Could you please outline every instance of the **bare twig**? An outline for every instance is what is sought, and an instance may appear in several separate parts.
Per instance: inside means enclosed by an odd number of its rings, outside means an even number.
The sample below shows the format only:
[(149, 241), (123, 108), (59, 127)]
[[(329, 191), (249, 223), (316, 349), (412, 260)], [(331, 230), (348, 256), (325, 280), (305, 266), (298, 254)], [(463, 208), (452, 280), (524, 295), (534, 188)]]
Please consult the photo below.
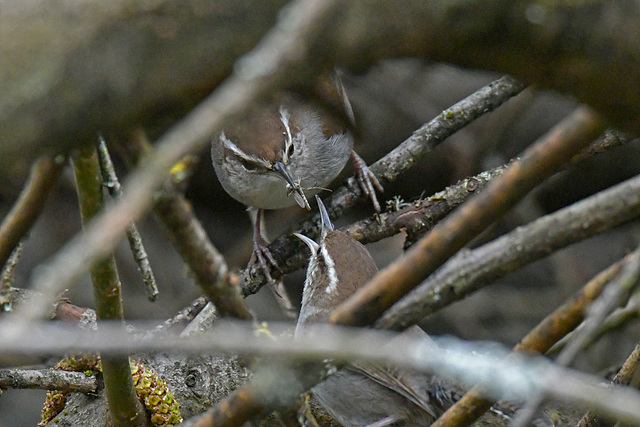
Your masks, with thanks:
[(24, 369), (0, 369), (0, 388), (33, 389), (55, 390), (88, 393), (96, 391), (98, 386), (95, 376), (88, 376), (83, 372), (70, 372), (53, 369), (32, 370)]
[[(624, 388), (605, 389), (598, 378), (555, 367), (544, 359), (507, 357), (507, 351), (491, 345), (491, 352), (487, 353), (488, 347), (479, 348), (453, 339), (436, 340), (440, 349), (434, 350), (433, 344), (426, 345), (420, 340), (403, 340), (403, 351), (399, 352), (396, 347), (384, 345), (396, 335), (380, 330), (358, 330), (322, 325), (314, 326), (309, 335), (294, 340), (290, 335), (281, 335), (291, 324), (269, 324), (276, 339), (257, 336), (252, 322), (227, 322), (218, 323), (210, 332), (186, 338), (173, 336), (142, 338), (126, 333), (121, 327), (105, 324), (96, 332), (63, 328), (58, 325), (44, 322), (34, 324), (32, 332), (16, 343), (11, 332), (0, 329), (0, 360), (12, 355), (61, 354), (71, 351), (83, 352), (98, 351), (111, 356), (136, 352), (174, 352), (182, 354), (193, 354), (219, 352), (258, 354), (276, 357), (288, 356), (308, 360), (320, 360), (331, 358), (339, 361), (356, 360), (377, 362), (437, 372), (445, 378), (458, 379), (464, 372), (464, 382), (470, 385), (480, 381), (488, 385), (492, 396), (506, 395), (525, 399), (539, 387), (549, 387), (550, 396), (590, 405), (611, 415), (640, 422), (640, 393)], [(558, 380), (552, 385), (542, 380), (543, 372), (552, 372)], [(133, 325), (142, 330), (145, 325)]]
[[(636, 292), (631, 297), (627, 305), (612, 312), (602, 324), (598, 328), (595, 334), (592, 335), (590, 342), (585, 345), (585, 348), (597, 341), (601, 337), (607, 333), (621, 328), (626, 325), (632, 320), (640, 318), (640, 295)], [(560, 352), (567, 344), (572, 339), (572, 335), (582, 327), (582, 324), (573, 332), (569, 334), (559, 341), (547, 352), (547, 356), (552, 356)]]
[(29, 179), (13, 207), (4, 219), (0, 228), (0, 265), (4, 266), (11, 253), (31, 227), (44, 207), (47, 197), (54, 186), (65, 162), (63, 157), (45, 155), (36, 160), (32, 166)]
[[(145, 412), (137, 398), (130, 369), (129, 359), (126, 355), (116, 357), (102, 357), (102, 364), (105, 386), (110, 414), (115, 425), (125, 425), (146, 426)], [(77, 191), (83, 225), (103, 209), (102, 186), (99, 163), (94, 146), (86, 144), (81, 147), (73, 157)], [(108, 319), (122, 321), (124, 317), (123, 313), (119, 279), (113, 255), (109, 256), (91, 265), (91, 271), (98, 322)]]
[[(148, 259), (148, 256), (143, 244), (141, 235), (133, 221), (126, 229), (126, 234), (134, 259), (143, 278), (147, 291), (147, 296), (150, 301), (155, 301), (159, 293), (156, 281)], [(100, 134), (98, 144), (98, 155), (100, 163), (100, 168), (103, 179), (103, 185), (108, 189), (109, 193), (113, 198), (117, 199), (121, 198), (123, 194), (122, 189), (120, 184), (104, 138)]]
[(188, 306), (179, 311), (176, 315), (157, 326), (154, 330), (157, 334), (174, 328), (181, 329), (190, 324), (203, 309), (207, 305), (207, 301), (204, 296), (201, 296), (196, 299)]
[(502, 175), (491, 183), (485, 190), (442, 221), (400, 258), (379, 273), (364, 287), (359, 290), (331, 314), (331, 322), (362, 325), (372, 323), (380, 314), (412, 289), (462, 247), (536, 185), (556, 171), (575, 154), (585, 147), (603, 131), (603, 123), (588, 107), (582, 107), (554, 128), (525, 152), (521, 160), (516, 162)]
[[(634, 349), (625, 361), (623, 365), (612, 381), (612, 385), (631, 385), (636, 388), (640, 387), (640, 382), (638, 379), (638, 369), (640, 365), (640, 344), (637, 344)], [(615, 425), (615, 420), (599, 415), (594, 411), (590, 409), (577, 424), (577, 427), (610, 427)]]
[[(22, 243), (19, 243), (12, 252), (8, 259), (6, 263), (2, 268), (0, 275), (0, 296), (2, 296), (9, 292), (10, 288), (13, 286), (14, 272), (16, 266), (20, 258), (22, 251)], [(0, 311), (9, 311), (4, 308), (0, 308)], [(0, 304), (4, 304), (5, 302), (0, 300)]]

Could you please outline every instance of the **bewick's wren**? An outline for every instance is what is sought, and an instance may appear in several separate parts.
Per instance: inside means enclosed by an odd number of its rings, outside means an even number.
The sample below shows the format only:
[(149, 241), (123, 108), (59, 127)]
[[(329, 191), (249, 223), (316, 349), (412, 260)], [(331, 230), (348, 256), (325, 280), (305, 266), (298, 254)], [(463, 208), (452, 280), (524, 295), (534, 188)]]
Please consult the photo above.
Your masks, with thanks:
[[(376, 211), (380, 209), (375, 194), (374, 187), (382, 192), (382, 187), (363, 161), (353, 150), (353, 136), (341, 126), (335, 117), (289, 93), (282, 93), (267, 102), (258, 103), (232, 125), (226, 128), (212, 144), (212, 160), (217, 176), (223, 187), (230, 195), (256, 212), (252, 217), (254, 225), (254, 252), (251, 262), (258, 261), (271, 281), (265, 259), (277, 267), (275, 261), (266, 249), (266, 243), (261, 233), (262, 210), (283, 208), (296, 204), (309, 210), (308, 198), (335, 179), (344, 167), (349, 157), (353, 158), (358, 180), (365, 191), (373, 200)], [(347, 120), (353, 120), (353, 112), (340, 81), (334, 77), (334, 96), (343, 107)]]
[[(372, 363), (356, 363), (348, 365), (313, 388), (312, 392), (320, 403), (335, 420), (347, 427), (400, 425), (407, 426), (428, 426), (463, 395), (464, 391), (459, 385), (432, 374), (395, 368)], [(346, 233), (335, 230), (321, 200), (316, 196), (321, 215), (322, 229), (318, 243), (303, 235), (295, 233), (309, 248), (311, 253), (304, 285), (301, 308), (295, 332), (296, 337), (306, 332), (304, 327), (311, 323), (326, 322), (332, 310), (348, 298), (376, 274), (377, 268), (374, 261), (365, 247)], [(403, 333), (397, 341), (388, 344), (402, 349), (402, 339), (407, 337), (430, 340), (425, 332), (416, 326)], [(538, 413), (531, 426), (553, 426), (551, 419), (542, 413)], [(513, 403), (509, 402), (493, 409), (497, 414), (508, 415), (514, 412)]]
[[(372, 364), (364, 365), (351, 365), (335, 374), (311, 390), (321, 404), (337, 421), (346, 426), (363, 426), (378, 423), (386, 425), (401, 421), (413, 425), (428, 425), (441, 413), (444, 403), (454, 402), (448, 391), (434, 380), (433, 376), (417, 373), (409, 377), (398, 371), (394, 372)], [(320, 322), (326, 322), (330, 312), (369, 280), (377, 271), (376, 264), (365, 247), (346, 233), (335, 230), (321, 200), (316, 196), (321, 214), (322, 228), (319, 244), (304, 235), (294, 234), (309, 246), (311, 253), (303, 293), (301, 309), (295, 333), (296, 337), (304, 333), (306, 324)], [(415, 387), (419, 382), (421, 389)]]

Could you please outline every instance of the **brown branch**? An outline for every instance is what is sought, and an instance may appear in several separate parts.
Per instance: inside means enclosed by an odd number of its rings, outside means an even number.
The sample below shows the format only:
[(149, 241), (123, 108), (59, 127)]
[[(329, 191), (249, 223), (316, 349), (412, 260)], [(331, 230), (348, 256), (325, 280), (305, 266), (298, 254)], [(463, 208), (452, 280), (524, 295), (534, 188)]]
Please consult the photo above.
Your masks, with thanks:
[[(138, 400), (134, 386), (128, 357), (102, 357), (102, 365), (105, 385), (110, 415), (115, 425), (124, 425), (146, 426), (146, 421), (145, 411)], [(85, 144), (74, 154), (73, 159), (78, 197), (83, 226), (103, 209), (102, 184), (97, 154), (93, 145)], [(98, 322), (106, 320), (124, 320), (122, 305), (121, 288), (113, 254), (92, 264), (91, 271)]]
[[(524, 89), (523, 85), (507, 75), (485, 86), (449, 108), (414, 132), (414, 134), (369, 168), (384, 182), (394, 180), (413, 166), (417, 160), (454, 133), (468, 125), (483, 115), (495, 109), (519, 93)], [(301, 242), (287, 234), (275, 240), (269, 245), (269, 249), (280, 267), (283, 273), (292, 272), (302, 267), (307, 259), (300, 255), (302, 251)], [(344, 210), (355, 205), (356, 201), (363, 197), (359, 186), (353, 178), (347, 181), (347, 185), (336, 190), (324, 203), (330, 215), (334, 219), (342, 214)], [(244, 274), (243, 293), (247, 295), (256, 293), (266, 281), (261, 268), (252, 265)], [(297, 226), (297, 232), (315, 239), (319, 232), (319, 214), (314, 214)], [(279, 272), (275, 271), (271, 274), (276, 278), (280, 276)]]
[[(640, 384), (637, 379), (638, 375), (638, 368), (640, 365), (640, 344), (637, 344), (632, 352), (628, 357), (619, 371), (611, 382), (612, 385), (628, 385), (634, 382), (632, 385), (636, 388), (638, 388)], [(594, 410), (589, 410), (578, 423), (576, 427), (611, 427), (616, 424), (616, 420), (611, 419), (598, 414)]]
[(231, 427), (243, 425), (245, 422), (259, 415), (265, 408), (261, 405), (253, 394), (253, 390), (249, 388), (241, 388), (234, 392), (213, 408), (200, 417), (194, 417), (194, 419), (184, 423), (185, 427), (201, 427), (222, 426)]
[[(342, 228), (341, 230), (348, 233), (362, 243), (372, 243), (394, 235), (402, 231), (407, 232), (407, 247), (431, 229), (452, 210), (464, 202), (471, 196), (482, 190), (489, 182), (502, 174), (509, 165), (507, 164), (464, 179), (440, 192), (424, 199), (417, 200), (410, 203), (405, 203), (400, 200), (388, 202), (390, 212), (381, 213), (375, 218), (370, 218), (359, 221)], [(570, 159), (569, 165), (575, 165), (592, 156), (622, 145), (629, 143), (631, 139), (614, 130), (608, 130), (603, 136), (597, 139), (585, 149)]]
[(53, 369), (34, 370), (22, 369), (0, 369), (0, 388), (33, 389), (55, 390), (88, 393), (97, 391), (98, 385), (95, 376), (88, 376), (83, 372), (69, 372)]
[(376, 323), (377, 327), (388, 329), (403, 329), (453, 302), (463, 298), (500, 277), (525, 265), (549, 254), (556, 250), (637, 217), (640, 213), (640, 177), (635, 177), (602, 192), (553, 213), (540, 218), (493, 241), (470, 251), (464, 251), (452, 259), (408, 296), (396, 304)]
[(417, 285), (425, 278), (536, 185), (556, 171), (575, 154), (585, 147), (603, 131), (603, 122), (589, 109), (584, 107), (577, 110), (569, 117), (555, 127), (524, 153), (522, 159), (514, 163), (504, 174), (494, 181), (480, 194), (462, 206), (454, 213), (441, 222), (399, 259), (377, 274), (373, 279), (333, 312), (331, 316), (331, 322), (355, 325), (362, 325), (371, 323), (384, 311)]
[(64, 158), (46, 155), (36, 160), (32, 166), (29, 178), (18, 199), (3, 221), (0, 227), (0, 266), (4, 266), (13, 250), (30, 229), (44, 207), (47, 197), (55, 185), (58, 177), (64, 165)]
[[(568, 301), (546, 317), (512, 349), (516, 352), (531, 352), (544, 353), (548, 350), (560, 339), (580, 324), (584, 318), (586, 307), (600, 295), (605, 285), (619, 273), (629, 256), (619, 261), (598, 274)], [(494, 402), (485, 398), (487, 394), (485, 389), (481, 385), (476, 385), (470, 390), (455, 404), (444, 413), (433, 425), (436, 427), (455, 426), (472, 423), (491, 407)]]
[[(640, 281), (640, 246), (626, 258), (620, 272), (608, 285), (601, 294), (589, 307), (580, 329), (575, 331), (571, 340), (555, 359), (555, 365), (563, 367), (569, 366), (579, 353), (594, 337), (607, 316), (617, 307), (628, 302), (629, 297)], [(529, 398), (514, 423), (515, 427), (526, 427), (545, 397), (544, 392), (540, 391)]]
[[(618, 309), (609, 315), (605, 321), (599, 326), (597, 331), (593, 336), (587, 345), (594, 343), (600, 338), (607, 333), (620, 329), (626, 325), (631, 321), (640, 318), (640, 294), (635, 293), (629, 300), (628, 304), (624, 307)], [(561, 351), (571, 339), (574, 332), (569, 334), (555, 344), (547, 353), (549, 357)], [(577, 331), (582, 327), (579, 327), (575, 330)]]

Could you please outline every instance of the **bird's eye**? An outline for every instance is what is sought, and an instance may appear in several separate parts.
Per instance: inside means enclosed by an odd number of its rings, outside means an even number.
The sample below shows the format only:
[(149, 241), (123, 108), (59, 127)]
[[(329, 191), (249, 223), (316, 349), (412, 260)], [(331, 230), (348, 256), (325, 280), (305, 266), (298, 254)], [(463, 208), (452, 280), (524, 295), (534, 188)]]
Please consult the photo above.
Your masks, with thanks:
[(294, 144), (292, 144), (288, 147), (287, 152), (287, 157), (289, 158), (293, 156), (295, 150), (294, 148)]
[(256, 164), (249, 161), (243, 158), (239, 158), (241, 164), (244, 169), (248, 171), (254, 171), (258, 169), (258, 167)]

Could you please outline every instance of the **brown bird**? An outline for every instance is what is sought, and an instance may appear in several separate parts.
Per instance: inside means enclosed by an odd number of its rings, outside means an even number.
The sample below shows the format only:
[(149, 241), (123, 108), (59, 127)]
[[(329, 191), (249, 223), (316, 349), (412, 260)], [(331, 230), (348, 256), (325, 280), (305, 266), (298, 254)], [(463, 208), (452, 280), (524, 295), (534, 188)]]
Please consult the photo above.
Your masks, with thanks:
[[(254, 226), (254, 249), (250, 263), (258, 262), (264, 271), (267, 278), (272, 281), (267, 262), (277, 268), (277, 264), (266, 248), (266, 241), (260, 232), (264, 209), (280, 209), (297, 204), (304, 209), (310, 209), (307, 198), (317, 193), (337, 177), (351, 156), (353, 160), (358, 180), (366, 194), (372, 199), (376, 211), (381, 210), (374, 189), (382, 190), (381, 185), (362, 160), (353, 150), (353, 136), (333, 114), (327, 113), (317, 105), (306, 102), (293, 93), (283, 92), (267, 101), (255, 104), (245, 115), (226, 128), (212, 143), (211, 156), (216, 174), (223, 187), (232, 197), (248, 206)], [(333, 104), (341, 105), (346, 121), (353, 121), (353, 112), (341, 82), (335, 74), (330, 82), (321, 86), (330, 88), (323, 92), (334, 100)]]

